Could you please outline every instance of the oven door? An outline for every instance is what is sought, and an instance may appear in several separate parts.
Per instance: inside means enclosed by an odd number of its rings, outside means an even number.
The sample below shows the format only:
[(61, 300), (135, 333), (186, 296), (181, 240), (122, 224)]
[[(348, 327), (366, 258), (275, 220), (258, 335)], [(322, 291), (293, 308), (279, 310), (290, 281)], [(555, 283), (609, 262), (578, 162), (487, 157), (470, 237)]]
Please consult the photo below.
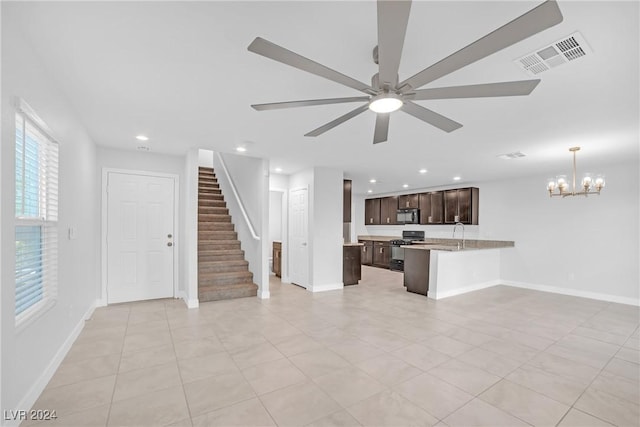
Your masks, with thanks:
[(399, 246), (392, 245), (391, 248), (391, 260), (399, 260), (403, 261), (404, 259), (404, 248), (403, 248)]

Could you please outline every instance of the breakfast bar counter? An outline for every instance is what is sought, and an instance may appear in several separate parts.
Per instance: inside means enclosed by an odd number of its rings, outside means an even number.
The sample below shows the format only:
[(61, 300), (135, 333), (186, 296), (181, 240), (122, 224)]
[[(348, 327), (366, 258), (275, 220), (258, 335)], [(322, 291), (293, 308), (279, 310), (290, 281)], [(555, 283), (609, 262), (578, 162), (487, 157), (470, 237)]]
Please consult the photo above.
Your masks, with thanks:
[(405, 250), (404, 271), (404, 281), (407, 291), (425, 295), (433, 299), (440, 299), (499, 284), (501, 251), (515, 246), (514, 241), (478, 240), (440, 239), (429, 239), (412, 245), (402, 246)]

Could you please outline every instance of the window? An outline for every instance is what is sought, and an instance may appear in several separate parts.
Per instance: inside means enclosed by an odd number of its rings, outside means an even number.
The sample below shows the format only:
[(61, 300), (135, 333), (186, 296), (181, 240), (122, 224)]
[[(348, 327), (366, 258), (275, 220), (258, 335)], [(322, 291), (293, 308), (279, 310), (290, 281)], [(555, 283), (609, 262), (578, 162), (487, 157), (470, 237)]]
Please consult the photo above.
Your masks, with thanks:
[(21, 324), (43, 312), (54, 304), (57, 294), (58, 176), (58, 145), (52, 138), (41, 121), (25, 103), (21, 100), (20, 111), (16, 116), (15, 199), (15, 210), (16, 222), (15, 231), (16, 253), (15, 271), (16, 275), (15, 294), (15, 306), (16, 326)]

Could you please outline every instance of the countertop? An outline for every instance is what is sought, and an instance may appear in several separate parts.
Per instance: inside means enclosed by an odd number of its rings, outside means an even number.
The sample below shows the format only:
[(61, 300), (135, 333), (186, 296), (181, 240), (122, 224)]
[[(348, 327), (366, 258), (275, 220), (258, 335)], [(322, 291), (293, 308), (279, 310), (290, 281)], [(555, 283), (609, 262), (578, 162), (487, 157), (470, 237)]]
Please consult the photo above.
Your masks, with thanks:
[(373, 236), (367, 235), (365, 236), (358, 236), (357, 238), (358, 240), (375, 241), (386, 241), (397, 240), (402, 239), (402, 237), (388, 236)]
[(364, 244), (355, 242), (353, 243), (343, 243), (344, 248), (345, 247), (356, 246), (364, 246)]
[(485, 240), (465, 239), (464, 249), (462, 246), (462, 239), (432, 238), (434, 239), (426, 239), (423, 241), (419, 241), (411, 245), (401, 246), (406, 249), (423, 250), (459, 251), (464, 251), (488, 249), (506, 248), (515, 246), (515, 241)]

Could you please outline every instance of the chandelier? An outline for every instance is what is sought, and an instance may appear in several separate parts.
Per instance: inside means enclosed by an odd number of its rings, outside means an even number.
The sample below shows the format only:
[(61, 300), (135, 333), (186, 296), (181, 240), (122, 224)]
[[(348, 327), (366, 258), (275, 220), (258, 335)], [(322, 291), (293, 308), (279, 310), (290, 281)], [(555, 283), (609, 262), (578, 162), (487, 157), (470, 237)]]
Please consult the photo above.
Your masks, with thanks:
[(559, 175), (554, 179), (552, 178), (548, 180), (547, 187), (550, 197), (563, 197), (583, 195), (586, 197), (590, 194), (599, 194), (605, 185), (604, 175), (598, 175), (594, 177), (589, 173), (585, 173), (582, 179), (580, 188), (576, 190), (576, 152), (580, 150), (580, 147), (573, 147), (568, 150), (573, 153), (573, 177), (571, 190), (568, 187), (567, 175)]

